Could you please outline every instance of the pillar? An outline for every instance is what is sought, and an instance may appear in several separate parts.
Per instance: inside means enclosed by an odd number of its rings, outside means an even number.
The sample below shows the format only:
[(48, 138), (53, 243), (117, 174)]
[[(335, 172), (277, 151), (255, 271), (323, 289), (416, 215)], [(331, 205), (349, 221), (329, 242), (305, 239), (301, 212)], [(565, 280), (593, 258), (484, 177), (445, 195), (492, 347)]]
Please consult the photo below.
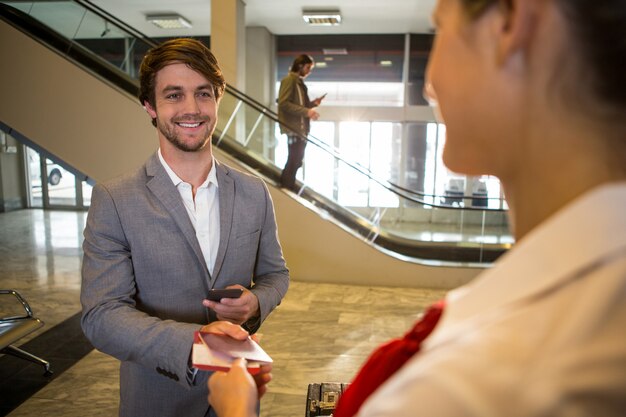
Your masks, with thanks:
[(219, 62), (227, 83), (241, 91), (245, 91), (245, 56), (246, 52), (245, 47), (246, 38), (245, 29), (245, 3), (241, 0), (213, 0), (211, 3), (211, 49), (217, 58)]

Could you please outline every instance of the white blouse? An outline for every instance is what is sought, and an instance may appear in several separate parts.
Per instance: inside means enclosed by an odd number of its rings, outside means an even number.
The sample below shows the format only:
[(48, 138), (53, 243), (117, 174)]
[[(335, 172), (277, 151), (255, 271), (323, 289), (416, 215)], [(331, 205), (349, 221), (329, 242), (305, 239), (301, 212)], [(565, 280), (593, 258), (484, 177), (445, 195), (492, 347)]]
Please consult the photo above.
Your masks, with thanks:
[(424, 343), (422, 350), (368, 399), (359, 412), (358, 417), (473, 416), (479, 417), (524, 416), (624, 416), (626, 412), (626, 181), (599, 187), (576, 200), (537, 227), (521, 240), (490, 269), (485, 271), (471, 283), (449, 293), (443, 317), (433, 333)]

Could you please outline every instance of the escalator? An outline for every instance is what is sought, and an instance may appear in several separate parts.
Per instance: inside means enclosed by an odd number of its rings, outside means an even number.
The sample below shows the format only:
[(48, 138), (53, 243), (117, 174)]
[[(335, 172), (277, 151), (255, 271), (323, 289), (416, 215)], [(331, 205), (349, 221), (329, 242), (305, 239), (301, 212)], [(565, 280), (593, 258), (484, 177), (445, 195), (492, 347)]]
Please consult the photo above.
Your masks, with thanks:
[[(337, 189), (316, 188), (314, 184), (301, 183), (297, 195), (274, 187), (281, 172), (275, 161), (277, 114), (229, 85), (219, 107), (219, 121), (212, 141), (217, 158), (265, 179), (274, 198), (282, 243), (292, 275), (302, 280), (391, 285), (424, 286), (450, 288), (468, 281), (483, 267), (490, 264), (509, 247), (509, 243), (489, 243), (479, 235), (491, 219), (504, 222), (503, 210), (452, 207), (438, 204), (436, 198), (415, 192), (379, 178), (314, 137), (309, 138), (309, 148), (323, 155), (334, 169), (348, 171), (356, 182), (365, 183), (388, 201), (397, 202), (391, 207), (348, 207), (342, 204)], [(2, 55), (5, 59), (0, 83), (5, 99), (0, 105), (0, 127), (47, 150), (93, 181), (104, 180), (140, 166), (156, 148), (156, 134), (137, 99), (138, 82), (133, 75), (133, 65), (154, 42), (86, 1), (69, 2), (42, 2), (64, 4), (70, 14), (82, 15), (80, 24), (90, 21), (106, 22), (108, 28), (119, 33), (124, 45), (123, 53), (103, 56), (104, 47), (96, 54), (98, 42), (92, 39), (66, 36), (51, 28), (47, 13), (35, 11), (40, 3), (16, 2), (0, 2), (0, 34)], [(428, 227), (437, 227), (436, 218), (444, 219), (453, 239), (437, 238)], [(410, 233), (406, 231), (415, 218), (426, 218), (424, 230)], [(479, 230), (474, 239), (464, 239), (465, 230), (472, 228)], [(74, 35), (87, 28), (75, 28)]]

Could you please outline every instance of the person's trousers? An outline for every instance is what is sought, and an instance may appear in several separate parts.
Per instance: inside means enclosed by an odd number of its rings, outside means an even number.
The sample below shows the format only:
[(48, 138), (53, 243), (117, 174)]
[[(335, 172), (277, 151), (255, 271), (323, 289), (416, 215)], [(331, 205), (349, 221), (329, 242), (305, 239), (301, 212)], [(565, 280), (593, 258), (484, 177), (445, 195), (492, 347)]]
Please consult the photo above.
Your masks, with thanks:
[(295, 186), (295, 179), (297, 171), (302, 165), (305, 153), (305, 148), (307, 143), (306, 139), (296, 135), (287, 135), (288, 141), (288, 159), (281, 175), (281, 186), (293, 190)]

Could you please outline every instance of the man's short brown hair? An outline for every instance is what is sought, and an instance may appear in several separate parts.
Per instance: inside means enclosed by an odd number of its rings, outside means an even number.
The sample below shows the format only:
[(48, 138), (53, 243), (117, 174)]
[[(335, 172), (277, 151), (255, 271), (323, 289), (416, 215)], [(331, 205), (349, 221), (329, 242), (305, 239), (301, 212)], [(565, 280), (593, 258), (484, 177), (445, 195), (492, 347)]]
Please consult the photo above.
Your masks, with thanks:
[(167, 41), (149, 50), (143, 59), (140, 69), (140, 85), (139, 100), (143, 106), (146, 100), (152, 108), (156, 108), (155, 98), (156, 74), (167, 65), (178, 63), (185, 64), (205, 77), (213, 87), (215, 97), (217, 101), (223, 96), (226, 83), (216, 58), (204, 44), (197, 40), (189, 38), (179, 38)]

